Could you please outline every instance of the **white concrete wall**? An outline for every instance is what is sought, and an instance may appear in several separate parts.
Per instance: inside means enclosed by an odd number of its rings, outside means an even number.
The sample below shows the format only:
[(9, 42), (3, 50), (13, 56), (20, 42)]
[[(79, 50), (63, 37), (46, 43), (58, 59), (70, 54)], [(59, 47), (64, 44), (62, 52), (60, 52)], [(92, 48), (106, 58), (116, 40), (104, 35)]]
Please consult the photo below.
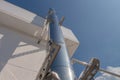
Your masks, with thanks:
[(79, 45), (79, 42), (73, 33), (72, 30), (69, 29), (62, 26), (61, 28), (64, 36), (65, 41), (68, 51), (70, 57), (72, 57)]
[[(0, 1), (0, 80), (35, 80), (38, 73), (44, 61), (44, 60), (48, 53), (46, 51), (46, 43), (47, 43), (44, 38), (42, 42), (39, 45), (36, 43), (38, 39), (44, 26), (45, 19), (42, 18), (42, 17), (35, 15), (37, 14), (32, 13), (14, 5), (9, 3), (5, 1)], [(62, 27), (62, 29), (70, 57), (74, 54), (74, 52), (77, 48), (79, 44), (79, 42), (71, 30), (64, 27)], [(47, 36), (47, 32), (48, 34), (47, 30), (44, 37)]]
[[(8, 2), (4, 1), (0, 1), (0, 24), (6, 25), (7, 26), (11, 28), (13, 28), (17, 30), (22, 32), (23, 33), (27, 34), (38, 39), (39, 39), (43, 28), (45, 26), (44, 24), (46, 20), (43, 18), (35, 14), (24, 9), (14, 5)], [(62, 30), (65, 40), (68, 50), (70, 57), (73, 55), (79, 45), (79, 42), (72, 31), (69, 29), (62, 26)], [(47, 34), (48, 32), (46, 31), (43, 38), (45, 41), (45, 37), (46, 38), (48, 34)]]
[(36, 77), (42, 65), (47, 54), (46, 49), (46, 42), (42, 42), (39, 46), (36, 42), (38, 41), (36, 39), (29, 36), (16, 31), (6, 27), (7, 26), (1, 26), (0, 24), (0, 80), (35, 80)]

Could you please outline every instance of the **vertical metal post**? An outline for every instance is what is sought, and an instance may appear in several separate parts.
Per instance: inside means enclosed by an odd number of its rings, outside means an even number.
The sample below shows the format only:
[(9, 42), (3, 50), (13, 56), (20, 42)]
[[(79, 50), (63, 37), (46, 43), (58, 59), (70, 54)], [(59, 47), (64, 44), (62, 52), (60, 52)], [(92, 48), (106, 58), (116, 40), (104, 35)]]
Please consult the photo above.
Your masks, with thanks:
[(55, 42), (56, 43), (61, 46), (61, 47), (58, 54), (55, 59), (52, 65), (51, 66), (51, 70), (57, 73), (61, 79), (62, 80), (75, 80), (75, 78), (74, 73), (71, 66), (69, 57), (67, 49), (65, 43), (64, 39), (63, 34), (59, 25), (58, 18), (57, 17), (54, 9), (50, 9), (49, 11), (48, 20), (50, 21), (49, 25), (50, 33), (50, 37), (51, 41)]

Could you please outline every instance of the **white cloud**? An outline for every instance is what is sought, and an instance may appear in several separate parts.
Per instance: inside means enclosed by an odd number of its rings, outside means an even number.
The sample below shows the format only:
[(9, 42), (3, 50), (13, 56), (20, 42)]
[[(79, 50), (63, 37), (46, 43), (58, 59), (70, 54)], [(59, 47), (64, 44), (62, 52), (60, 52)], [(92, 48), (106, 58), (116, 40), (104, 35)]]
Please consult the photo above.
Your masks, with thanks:
[[(116, 77), (113, 76), (106, 73), (101, 73), (103, 74), (95, 78), (97, 79), (94, 80), (120, 80), (120, 78)], [(109, 66), (108, 65), (107, 70), (113, 72), (117, 74), (120, 74), (120, 67), (113, 67)]]

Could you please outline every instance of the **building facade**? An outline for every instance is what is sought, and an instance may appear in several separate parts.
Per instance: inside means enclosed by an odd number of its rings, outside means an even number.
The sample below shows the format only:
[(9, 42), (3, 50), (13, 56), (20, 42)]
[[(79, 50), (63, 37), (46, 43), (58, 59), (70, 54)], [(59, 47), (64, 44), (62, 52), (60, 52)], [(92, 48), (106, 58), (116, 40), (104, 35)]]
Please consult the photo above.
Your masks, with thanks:
[[(48, 33), (48, 29), (46, 29), (44, 30), (46, 19), (43, 18), (33, 13), (14, 5), (8, 2), (4, 1), (0, 1), (0, 80), (35, 80), (39, 74), (44, 62), (46, 58), (49, 53), (47, 51), (47, 44), (49, 35)], [(68, 49), (69, 57), (73, 57), (72, 56), (79, 45), (79, 42), (71, 30), (63, 26), (61, 26), (67, 48)], [(40, 38), (41, 40), (40, 44), (37, 44), (37, 42)]]

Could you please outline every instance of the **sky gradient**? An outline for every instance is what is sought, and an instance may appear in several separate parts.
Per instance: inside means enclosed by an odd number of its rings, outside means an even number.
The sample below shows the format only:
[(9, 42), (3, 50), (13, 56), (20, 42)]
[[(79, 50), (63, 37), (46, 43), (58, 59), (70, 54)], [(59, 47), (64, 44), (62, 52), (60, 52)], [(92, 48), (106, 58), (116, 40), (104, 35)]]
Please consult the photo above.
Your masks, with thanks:
[[(56, 11), (59, 18), (61, 18), (61, 16), (65, 16), (66, 19), (65, 20), (63, 24), (65, 26), (68, 28), (70, 28), (77, 37), (80, 42), (80, 45), (75, 53), (73, 57), (74, 57), (80, 60), (87, 61), (87, 62), (93, 57), (97, 57), (101, 62), (101, 67), (107, 69), (108, 69), (108, 66), (119, 69), (118, 67), (120, 67), (120, 30), (120, 0), (6, 0), (16, 5), (26, 9), (35, 13), (40, 16), (45, 17), (47, 14), (49, 8), (54, 8)], [(81, 65), (76, 64), (74, 66), (75, 71), (78, 77), (83, 68)], [(100, 79), (95, 79), (98, 80)]]

